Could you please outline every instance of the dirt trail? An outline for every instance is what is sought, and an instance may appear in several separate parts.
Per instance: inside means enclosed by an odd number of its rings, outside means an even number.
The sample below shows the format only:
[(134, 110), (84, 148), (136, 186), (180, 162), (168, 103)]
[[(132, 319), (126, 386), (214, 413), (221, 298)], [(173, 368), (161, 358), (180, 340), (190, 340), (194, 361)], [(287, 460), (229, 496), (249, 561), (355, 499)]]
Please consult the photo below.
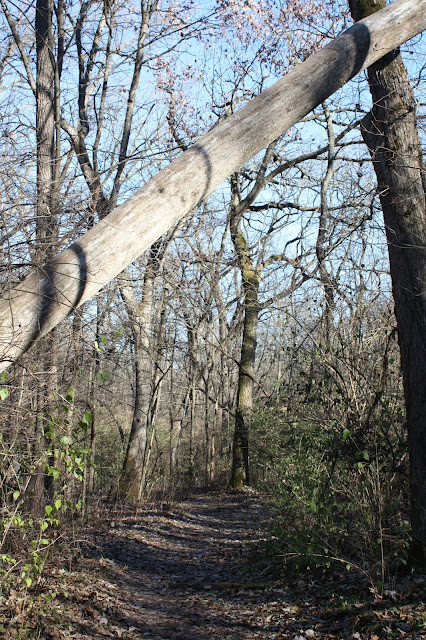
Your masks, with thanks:
[[(103, 556), (101, 562), (115, 596), (122, 601), (122, 621), (129, 629), (127, 637), (134, 638), (204, 640), (208, 638), (272, 638), (270, 625), (266, 625), (262, 609), (266, 606), (264, 587), (256, 589), (245, 562), (252, 546), (268, 535), (267, 526), (270, 514), (254, 493), (229, 492), (196, 497), (159, 509), (141, 511), (137, 516), (126, 516), (110, 523), (113, 532), (99, 536), (98, 541)], [(278, 595), (275, 591), (270, 594), (274, 601)]]
[[(253, 491), (233, 491), (200, 495), (167, 505), (155, 504), (136, 511), (104, 512), (85, 533), (89, 546), (71, 571), (60, 569), (52, 574), (51, 580), (56, 594), (51, 612), (44, 620), (40, 637), (53, 640), (99, 640), (108, 638), (115, 640), (310, 640), (376, 640), (397, 639), (426, 640), (425, 628), (426, 612), (424, 593), (426, 577), (411, 578), (400, 587), (394, 586), (388, 597), (377, 595), (368, 580), (362, 580), (357, 573), (337, 568), (322, 575), (310, 573), (291, 578), (273, 578), (267, 562), (259, 563), (263, 540), (268, 539), (272, 511), (268, 510), (265, 497)], [(256, 572), (251, 573), (250, 566), (256, 562)]]

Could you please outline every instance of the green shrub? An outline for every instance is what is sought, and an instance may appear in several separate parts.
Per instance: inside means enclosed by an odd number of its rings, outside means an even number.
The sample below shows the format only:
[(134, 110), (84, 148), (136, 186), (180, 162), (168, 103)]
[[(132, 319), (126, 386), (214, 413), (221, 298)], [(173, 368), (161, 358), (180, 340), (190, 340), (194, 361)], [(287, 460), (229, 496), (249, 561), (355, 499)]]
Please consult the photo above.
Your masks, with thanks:
[(352, 434), (348, 428), (342, 430), (335, 419), (313, 421), (304, 419), (289, 421), (287, 415), (272, 407), (260, 411), (255, 415), (251, 428), (253, 478), (257, 486), (273, 493), (276, 515), (273, 528), (275, 552), (281, 563), (298, 570), (308, 567), (328, 566), (334, 560), (357, 566), (363, 571), (381, 574), (406, 562), (409, 535), (407, 511), (408, 505), (405, 460), (405, 443), (394, 428), (383, 429), (376, 423), (361, 433), (357, 430)]

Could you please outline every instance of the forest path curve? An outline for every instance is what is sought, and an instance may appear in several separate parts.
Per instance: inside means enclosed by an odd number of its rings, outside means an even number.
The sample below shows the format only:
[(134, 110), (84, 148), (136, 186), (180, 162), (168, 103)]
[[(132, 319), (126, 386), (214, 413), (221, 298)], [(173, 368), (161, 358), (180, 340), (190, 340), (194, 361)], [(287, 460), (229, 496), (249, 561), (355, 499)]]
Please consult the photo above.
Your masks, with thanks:
[[(285, 578), (272, 571), (272, 565), (262, 556), (268, 546), (263, 543), (271, 538), (270, 525), (275, 515), (265, 495), (247, 489), (199, 494), (177, 502), (146, 505), (137, 510), (128, 508), (95, 512), (86, 534), (87, 546), (73, 571), (58, 570), (60, 575), (67, 575), (66, 586), (59, 589), (55, 601), (56, 620), (50, 618), (49, 631), (44, 626), (43, 638), (72, 640), (210, 640), (368, 640), (426, 640), (426, 628), (421, 621), (426, 615), (423, 593), (426, 577), (407, 581), (405, 596), (392, 591), (387, 599), (380, 597), (368, 581), (345, 569), (328, 571), (323, 576), (311, 573)], [(56, 572), (51, 579), (61, 577)]]

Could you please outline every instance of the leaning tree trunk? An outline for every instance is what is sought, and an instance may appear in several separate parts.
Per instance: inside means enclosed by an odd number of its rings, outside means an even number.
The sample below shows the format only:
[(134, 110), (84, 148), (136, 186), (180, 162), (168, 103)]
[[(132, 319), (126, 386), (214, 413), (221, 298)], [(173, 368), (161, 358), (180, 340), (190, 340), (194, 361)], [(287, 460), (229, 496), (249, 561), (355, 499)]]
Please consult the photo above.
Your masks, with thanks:
[(426, 28), (426, 0), (398, 0), (374, 16), (365, 19), (342, 34), (230, 117), (223, 120), (127, 201), (96, 225), (76, 242), (50, 262), (45, 269), (36, 270), (0, 301), (0, 370), (4, 370), (42, 336), (119, 274), (149, 246), (201, 202), (225, 179), (361, 71), (390, 51)]
[[(393, 51), (370, 67), (367, 74), (374, 107), (363, 123), (362, 135), (371, 154), (377, 178), (386, 231), (402, 367), (408, 432), (408, 443), (410, 462), (410, 480), (411, 520), (413, 539), (412, 549), (415, 560), (424, 562), (426, 558), (426, 308), (426, 233), (425, 180), (420, 143), (416, 126), (415, 100), (406, 69), (398, 51)], [(352, 14), (355, 19), (361, 18), (383, 6), (384, 2), (350, 0)]]

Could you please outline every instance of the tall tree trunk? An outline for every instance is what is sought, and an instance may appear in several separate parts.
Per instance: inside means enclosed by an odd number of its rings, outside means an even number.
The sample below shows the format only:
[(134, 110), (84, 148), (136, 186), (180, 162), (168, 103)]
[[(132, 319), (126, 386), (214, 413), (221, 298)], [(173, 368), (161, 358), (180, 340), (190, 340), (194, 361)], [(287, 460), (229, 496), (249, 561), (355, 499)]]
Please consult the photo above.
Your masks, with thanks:
[(141, 494), (141, 486), (143, 479), (143, 471), (147, 442), (147, 434), (151, 396), (152, 372), (151, 338), (154, 288), (155, 279), (158, 271), (158, 256), (159, 246), (157, 242), (152, 247), (147, 261), (143, 284), (142, 301), (138, 302), (134, 294), (133, 288), (123, 278), (120, 287), (121, 292), (130, 321), (135, 345), (135, 392), (132, 425), (122, 472), (119, 484), (119, 496), (129, 501), (137, 503)]
[(255, 273), (252, 278), (244, 282), (245, 298), (244, 325), (240, 359), (238, 380), (237, 403), (235, 415), (235, 427), (233, 443), (233, 460), (230, 486), (237, 487), (250, 483), (249, 464), (249, 424), (251, 419), (253, 407), (253, 384), (257, 337), (258, 315), (258, 296), (259, 280)]
[[(87, 409), (91, 414), (90, 432), (88, 435), (88, 440), (87, 445), (90, 450), (89, 465), (87, 476), (87, 486), (86, 499), (89, 502), (94, 490), (95, 470), (95, 463), (97, 440), (97, 421), (96, 390), (96, 380), (100, 370), (101, 365), (100, 360), (100, 350), (97, 349), (94, 356), (91, 361), (90, 366), (90, 370), (87, 399), (86, 403)], [(103, 315), (101, 309), (101, 302), (98, 296), (96, 303), (96, 319), (95, 344), (101, 344), (101, 327), (103, 319)]]
[[(241, 228), (241, 219), (243, 210), (236, 205), (231, 205), (230, 218), (230, 230), (241, 274), (244, 297), (244, 321), (238, 377), (238, 386), (235, 419), (235, 427), (233, 443), (233, 459), (230, 486), (235, 487), (242, 486), (249, 483), (249, 428), (253, 407), (253, 386), (257, 336), (259, 305), (258, 299), (260, 280), (260, 276), (253, 263), (249, 245)], [(231, 180), (231, 186), (235, 195), (238, 191), (235, 176)]]
[[(426, 555), (426, 304), (426, 235), (425, 178), (415, 114), (415, 100), (406, 69), (398, 51), (393, 51), (370, 67), (368, 71), (368, 78), (374, 106), (363, 124), (362, 134), (371, 154), (377, 178), (387, 237), (394, 300), (404, 384), (410, 466), (411, 521), (413, 538), (412, 550), (414, 559), (425, 563)], [(381, 8), (386, 2), (350, 0), (352, 15), (357, 20)]]
[(37, 64), (36, 120), (37, 162), (37, 226), (36, 230), (37, 246), (37, 257), (41, 265), (53, 256), (56, 248), (56, 225), (52, 209), (55, 150), (54, 140), (55, 132), (54, 109), (54, 70), (52, 62), (53, 49), (52, 22), (53, 4), (52, 0), (37, 0), (35, 21)]
[(153, 365), (154, 368), (152, 382), (151, 393), (149, 401), (147, 420), (147, 438), (150, 429), (149, 443), (145, 448), (145, 454), (139, 490), (138, 502), (140, 502), (144, 493), (147, 488), (147, 476), (156, 430), (156, 419), (160, 401), (162, 384), (164, 379), (164, 374), (162, 368), (163, 353), (166, 339), (166, 314), (169, 291), (165, 286), (163, 292), (161, 308), (155, 332), (157, 337), (156, 342), (155, 357)]
[(328, 202), (328, 188), (334, 174), (334, 166), (335, 144), (332, 118), (326, 103), (323, 106), (327, 124), (328, 142), (328, 156), (326, 173), (321, 182), (321, 200), (319, 226), (316, 244), (316, 254), (318, 262), (318, 267), (320, 279), (324, 290), (324, 296), (323, 329), (321, 339), (323, 339), (327, 353), (330, 347), (331, 328), (334, 303), (334, 294), (331, 279), (327, 269), (325, 261), (329, 219)]
[[(37, 0), (35, 21), (37, 69), (36, 90), (36, 132), (37, 154), (37, 193), (36, 254), (37, 263), (43, 265), (55, 255), (57, 242), (56, 204), (54, 179), (56, 155), (55, 150), (55, 122), (54, 99), (55, 75), (53, 61), (53, 39), (52, 30), (53, 0)], [(41, 405), (38, 410), (47, 416), (50, 411), (51, 398), (57, 387), (57, 333), (55, 329), (45, 339), (39, 347), (38, 360), (43, 363), (42, 379), (38, 382), (43, 390), (40, 396)], [(50, 497), (53, 497), (53, 476), (44, 475), (44, 485)], [(41, 421), (41, 435), (40, 445), (42, 450), (46, 450), (47, 442), (44, 433), (45, 422)], [(39, 508), (42, 503), (41, 495), (35, 496)], [(53, 466), (54, 462), (52, 458), (47, 462)]]
[(210, 424), (209, 413), (209, 388), (211, 369), (208, 369), (203, 377), (204, 387), (204, 420), (205, 442), (205, 486), (208, 487), (211, 482), (211, 444), (214, 437), (212, 424), (214, 424), (213, 419)]

